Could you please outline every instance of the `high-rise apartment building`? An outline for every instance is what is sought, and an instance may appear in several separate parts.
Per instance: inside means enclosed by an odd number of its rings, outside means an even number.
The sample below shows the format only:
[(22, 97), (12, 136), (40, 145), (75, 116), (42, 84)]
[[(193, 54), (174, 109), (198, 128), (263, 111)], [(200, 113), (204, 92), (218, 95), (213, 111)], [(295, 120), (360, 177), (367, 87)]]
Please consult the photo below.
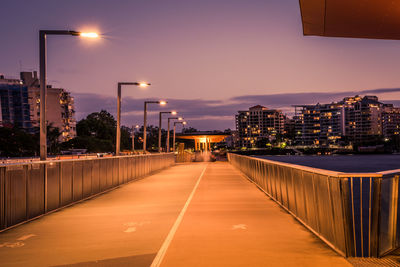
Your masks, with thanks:
[[(47, 87), (47, 98), (46, 117), (48, 124), (58, 128), (61, 132), (60, 141), (68, 141), (76, 136), (76, 125), (74, 105), (74, 99), (69, 92), (62, 88), (53, 88), (50, 84)], [(21, 72), (21, 81), (28, 87), (29, 102), (32, 125), (35, 127), (39, 127), (40, 119), (40, 83), (36, 72)]]
[(391, 131), (394, 132), (398, 125), (397, 108), (390, 107), (379, 102), (377, 96), (356, 96), (354, 97), (347, 97), (339, 102), (328, 104), (305, 105), (295, 106), (296, 136), (296, 143), (303, 145), (326, 145), (337, 144), (338, 140), (346, 136), (347, 140), (357, 143), (367, 142), (375, 138)]
[[(20, 72), (20, 79), (7, 79), (2, 75), (0, 76), (1, 122), (1, 126), (16, 126), (25, 129), (30, 132), (39, 127), (40, 121), (40, 84), (36, 72)], [(46, 111), (48, 124), (58, 128), (61, 133), (59, 141), (66, 141), (76, 136), (76, 124), (74, 106), (74, 99), (69, 92), (61, 88), (53, 88), (50, 84), (47, 89), (47, 104)]]
[(345, 129), (345, 114), (343, 104), (334, 103), (330, 104), (302, 105), (295, 105), (295, 132), (296, 142), (303, 145), (326, 145), (334, 143), (344, 135)]
[(260, 105), (252, 107), (245, 111), (238, 111), (238, 114), (236, 116), (236, 128), (238, 137), (239, 145), (243, 147), (254, 147), (257, 141), (265, 138), (270, 140), (274, 139), (277, 134), (284, 134), (285, 128), (285, 115), (281, 111), (277, 110), (268, 109)]
[(0, 75), (0, 125), (5, 126), (23, 128), (29, 131), (32, 131), (32, 126), (30, 118), (30, 112), (28, 100), (28, 90), (27, 86), (23, 84), (20, 80), (16, 79), (7, 79), (2, 75)]
[(382, 115), (382, 128), (383, 136), (387, 138), (390, 138), (396, 135), (400, 135), (400, 108), (398, 107), (394, 107), (393, 104), (386, 104), (383, 106)]

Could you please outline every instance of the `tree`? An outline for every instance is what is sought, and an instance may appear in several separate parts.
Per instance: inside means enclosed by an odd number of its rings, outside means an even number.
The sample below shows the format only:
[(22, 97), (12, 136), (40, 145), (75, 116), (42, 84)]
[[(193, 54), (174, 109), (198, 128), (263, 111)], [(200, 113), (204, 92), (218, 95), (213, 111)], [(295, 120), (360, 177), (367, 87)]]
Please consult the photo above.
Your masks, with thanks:
[(0, 127), (0, 156), (5, 157), (16, 157), (35, 156), (39, 148), (39, 140), (38, 136), (33, 135), (15, 127)]
[(107, 140), (114, 140), (116, 136), (116, 121), (110, 113), (105, 110), (101, 110), (100, 112), (95, 112), (90, 114), (84, 119), (80, 120), (77, 124), (77, 135), (82, 137), (83, 136), (90, 136), (94, 137), (98, 139)]
[(47, 136), (48, 148), (49, 152), (53, 154), (57, 154), (59, 151), (59, 138), (61, 134), (61, 133), (58, 127), (53, 127), (53, 123), (49, 123), (51, 124), (47, 125)]
[[(77, 124), (77, 137), (62, 144), (62, 149), (68, 149), (72, 148), (87, 149), (88, 152), (115, 152), (116, 134), (116, 121), (112, 115), (104, 109), (99, 112), (90, 113), (85, 119), (80, 120)], [(126, 150), (131, 150), (132, 146), (130, 130), (128, 127), (122, 126), (121, 129), (121, 151)]]
[(198, 132), (198, 130), (194, 128), (190, 127), (188, 128), (184, 128), (182, 131), (182, 133), (189, 133)]

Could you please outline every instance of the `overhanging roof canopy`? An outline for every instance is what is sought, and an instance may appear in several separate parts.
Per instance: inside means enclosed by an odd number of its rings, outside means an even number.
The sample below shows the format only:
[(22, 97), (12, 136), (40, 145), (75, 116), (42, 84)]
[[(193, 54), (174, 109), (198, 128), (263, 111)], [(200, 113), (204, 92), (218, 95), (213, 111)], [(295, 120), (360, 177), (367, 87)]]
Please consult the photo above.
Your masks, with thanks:
[(303, 30), (304, 35), (310, 35), (334, 37), (370, 38), (375, 39), (387, 39), (400, 40), (400, 0), (300, 0), (300, 6), (302, 18)]
[(228, 134), (222, 134), (210, 133), (212, 134), (198, 132), (196, 133), (180, 134), (176, 135), (176, 138), (179, 139), (183, 139), (196, 140), (202, 142), (202, 140), (206, 140), (206, 138), (209, 142), (214, 143), (222, 142), (225, 138), (229, 136)]

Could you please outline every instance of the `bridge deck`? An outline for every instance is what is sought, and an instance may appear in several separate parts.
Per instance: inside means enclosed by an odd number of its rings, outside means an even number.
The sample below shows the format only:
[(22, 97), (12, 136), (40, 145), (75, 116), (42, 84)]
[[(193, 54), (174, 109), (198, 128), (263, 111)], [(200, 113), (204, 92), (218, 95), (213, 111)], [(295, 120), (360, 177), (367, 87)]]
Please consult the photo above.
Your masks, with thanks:
[(351, 265), (324, 244), (260, 191), (228, 163), (216, 162), (178, 165), (141, 180), (136, 181), (103, 195), (43, 217), (0, 234), (0, 257), (2, 266), (49, 266), (62, 265), (85, 266), (147, 266), (161, 264), (161, 266), (346, 266)]

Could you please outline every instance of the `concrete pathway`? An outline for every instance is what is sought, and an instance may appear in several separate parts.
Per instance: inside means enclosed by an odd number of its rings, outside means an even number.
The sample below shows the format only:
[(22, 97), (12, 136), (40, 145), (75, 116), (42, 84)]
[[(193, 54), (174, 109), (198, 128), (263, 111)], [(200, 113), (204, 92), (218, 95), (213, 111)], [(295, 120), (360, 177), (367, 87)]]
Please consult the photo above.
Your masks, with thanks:
[(160, 266), (349, 266), (348, 262), (338, 255), (302, 226), (260, 191), (228, 163), (215, 162), (178, 165), (146, 178), (128, 184), (108, 193), (41, 218), (0, 234), (0, 266), (55, 266), (59, 265), (74, 266)]

